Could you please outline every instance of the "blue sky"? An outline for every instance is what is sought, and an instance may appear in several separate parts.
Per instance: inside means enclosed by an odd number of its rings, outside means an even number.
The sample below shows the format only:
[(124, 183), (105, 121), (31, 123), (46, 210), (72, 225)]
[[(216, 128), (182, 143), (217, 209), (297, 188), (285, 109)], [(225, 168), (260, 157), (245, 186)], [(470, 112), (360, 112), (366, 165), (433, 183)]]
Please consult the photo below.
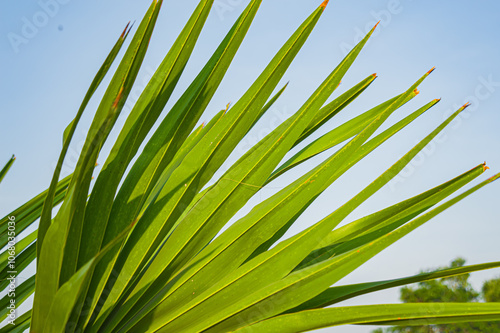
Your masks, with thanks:
[[(272, 124), (297, 110), (361, 35), (381, 19), (379, 27), (343, 81), (334, 97), (370, 74), (377, 73), (379, 77), (359, 99), (321, 130), (319, 134), (404, 90), (434, 65), (438, 68), (420, 87), (421, 94), (388, 121), (393, 122), (435, 98), (442, 98), (441, 102), (354, 169), (317, 200), (300, 221), (300, 228), (318, 220), (365, 186), (438, 125), (446, 115), (468, 101), (474, 104), (446, 130), (444, 138), (406, 169), (402, 178), (383, 189), (350, 216), (351, 220), (423, 191), (486, 161), (491, 168), (489, 175), (500, 171), (500, 61), (500, 2), (491, 0), (478, 1), (332, 0), (312, 35), (284, 77), (290, 84), (286, 92), (247, 140), (254, 142)], [(4, 215), (47, 187), (61, 147), (63, 130), (73, 117), (93, 76), (128, 21), (140, 20), (150, 1), (106, 0), (60, 1), (36, 1), (3, 1), (0, 5), (0, 91), (1, 101), (0, 164), (15, 153), (18, 159), (0, 187), (0, 214)], [(443, 266), (459, 255), (474, 263), (499, 260), (498, 236), (500, 232), (500, 220), (497, 208), (500, 195), (500, 184), (493, 184), (435, 219), (375, 258), (348, 278), (349, 283), (411, 275), (422, 268)], [(236, 101), (301, 21), (320, 4), (321, 0), (265, 0), (231, 68), (202, 120), (206, 120), (230, 101)], [(198, 72), (248, 1), (240, 0), (216, 0), (214, 8), (186, 70), (171, 101), (175, 100)], [(165, 1), (143, 70), (138, 77), (136, 93), (154, 71), (196, 5), (196, 0)], [(64, 170), (67, 175), (72, 169), (98, 99), (94, 99), (76, 133)], [(397, 301), (397, 289), (360, 299), (366, 303)], [(472, 275), (475, 285), (500, 273), (496, 270)], [(368, 328), (341, 328), (342, 332), (366, 332)], [(300, 174), (319, 161), (320, 157), (290, 176)], [(284, 178), (276, 187), (286, 184), (291, 178)], [(125, 119), (126, 109), (119, 122)]]

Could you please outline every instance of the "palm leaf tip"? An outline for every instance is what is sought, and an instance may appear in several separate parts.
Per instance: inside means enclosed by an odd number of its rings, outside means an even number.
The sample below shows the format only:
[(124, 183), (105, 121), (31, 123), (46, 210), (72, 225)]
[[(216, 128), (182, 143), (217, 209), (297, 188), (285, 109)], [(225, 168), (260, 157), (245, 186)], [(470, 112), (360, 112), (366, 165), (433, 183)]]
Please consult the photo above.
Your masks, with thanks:
[(0, 183), (8, 172), (15, 161), (16, 159), (15, 155), (13, 154), (12, 156), (2, 169), (0, 169)]
[(322, 8), (326, 8), (327, 4), (328, 6), (329, 0), (326, 0), (319, 6)]
[(129, 29), (130, 24), (131, 26), (131, 22), (130, 20), (127, 24), (120, 37), (122, 40), (125, 39), (126, 36), (130, 30)]

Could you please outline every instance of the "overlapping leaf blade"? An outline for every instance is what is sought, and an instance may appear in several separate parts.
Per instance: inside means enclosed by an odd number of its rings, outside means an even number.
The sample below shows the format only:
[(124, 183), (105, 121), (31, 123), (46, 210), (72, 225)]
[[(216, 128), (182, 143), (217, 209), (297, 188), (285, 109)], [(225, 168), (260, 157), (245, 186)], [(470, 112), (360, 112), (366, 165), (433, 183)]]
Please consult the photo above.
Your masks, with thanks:
[[(436, 101), (433, 101), (424, 106), (403, 119), (367, 142), (356, 151), (354, 153), (352, 157), (352, 165), (360, 161), (383, 143), (394, 135), (408, 125), (420, 115), (431, 107), (435, 105)], [(248, 260), (268, 249), (285, 234), (286, 231), (291, 227), (295, 220), (293, 219), (272, 236), (268, 241), (264, 243), (250, 256)], [(287, 170), (288, 170), (300, 164), (303, 160), (299, 158), (295, 161), (298, 163), (292, 163)], [(307, 154), (303, 156), (304, 160), (309, 158)], [(341, 169), (338, 173), (342, 173), (346, 170)], [(267, 181), (269, 182), (274, 177), (272, 177)]]
[[(207, 311), (205, 306), (209, 307), (212, 302), (216, 302), (221, 297), (227, 299), (224, 295), (234, 293), (235, 289), (253, 290), (260, 285), (273, 282), (273, 278), (274, 274), (280, 271), (282, 264), (284, 268), (281, 278), (293, 267), (294, 263), (298, 263), (317, 242), (321, 239), (321, 235), (332, 229), (337, 224), (351, 211), (365, 200), (391, 178), (385, 174), (380, 177), (383, 183), (367, 188), (368, 195), (363, 198), (358, 196), (351, 201), (354, 205), (348, 203), (341, 208), (348, 209), (346, 213), (340, 209), (323, 221), (294, 237), (280, 244), (262, 257), (258, 257), (239, 269), (239, 275), (235, 272), (238, 277), (234, 276), (229, 276), (221, 281), (218, 285), (223, 291), (222, 296), (215, 288), (210, 296), (210, 300), (199, 311)], [(411, 156), (415, 156), (443, 127), (453, 119), (452, 117), (427, 138), (412, 151), (409, 156), (405, 156), (397, 166), (390, 169), (388, 173), (397, 173), (395, 169), (399, 168), (399, 170), (411, 160)], [(224, 328), (216, 328), (224, 330), (229, 328), (224, 325)], [(228, 286), (224, 291), (223, 286)]]
[[(414, 197), (350, 223), (329, 233), (308, 256), (294, 270), (299, 270), (303, 268), (325, 260), (335, 255), (347, 252), (364, 244), (368, 243), (382, 235), (392, 231), (429, 209), (437, 203), (455, 192), (464, 184), (460, 183), (482, 166), (480, 166), (443, 184)], [(366, 239), (367, 234), (371, 237)]]
[(372, 74), (329, 103), (323, 107), (308, 125), (300, 137), (295, 143), (294, 146), (298, 145), (301, 142), (306, 139), (319, 128), (345, 108), (370, 86), (376, 78), (376, 74)]
[(415, 283), (442, 278), (445, 278), (492, 268), (496, 268), (500, 266), (500, 262), (489, 263), (474, 265), (423, 273), (403, 278), (355, 284), (338, 286), (329, 288), (317, 296), (295, 308), (286, 312), (289, 313), (317, 308), (321, 308), (332, 305), (357, 296), (382, 290)]
[[(185, 282), (195, 273), (199, 284), (205, 281), (217, 281), (223, 272), (228, 271), (227, 267), (236, 267), (241, 263), (262, 243), (266, 241), (270, 233), (270, 227), (277, 228), (271, 235), (278, 231), (284, 223), (297, 214), (297, 210), (301, 211), (306, 206), (332, 182), (330, 168), (334, 169), (348, 161), (350, 156), (381, 124), (397, 107), (411, 95), (416, 87), (427, 77), (428, 73), (419, 80), (404, 94), (380, 115), (351, 142), (332, 158), (335, 162), (328, 160), (321, 165), (257, 207), (241, 221), (237, 222), (205, 248), (198, 256), (203, 259), (192, 268), (180, 279)], [(186, 293), (176, 292), (180, 296), (170, 295), (150, 316), (156, 316), (155, 311), (162, 314), (159, 318), (165, 323), (173, 322), (164, 327), (168, 330), (177, 330), (187, 322), (191, 323), (202, 322), (202, 318), (207, 318), (214, 310), (209, 305), (211, 301), (201, 307), (205, 310), (192, 310), (204, 300), (199, 296), (191, 306), (189, 302), (179, 309), (171, 309), (172, 314), (167, 311), (169, 302)], [(218, 288), (214, 287), (201, 294), (208, 298), (212, 293), (216, 295)], [(174, 291), (184, 282), (178, 282), (171, 287)], [(184, 312), (189, 313), (180, 320), (176, 321)], [(272, 219), (279, 211), (280, 219)], [(286, 201), (288, 209), (284, 210), (283, 202)], [(230, 281), (231, 276), (224, 279)], [(316, 184), (310, 180), (317, 180)], [(287, 197), (293, 198), (288, 201)], [(298, 201), (293, 203), (292, 199)], [(272, 214), (268, 213), (269, 208)], [(149, 322), (149, 318), (144, 321)]]
[[(78, 175), (78, 166), (83, 165), (83, 172), (87, 173), (90, 169), (95, 163), (101, 147), (104, 143), (119, 115), (132, 88), (147, 50), (152, 33), (162, 4), (162, 0), (153, 2), (146, 16), (140, 24), (136, 33), (109, 86), (97, 111), (89, 131), (90, 141), (88, 137), (86, 142), (91, 144), (84, 147), (74, 175)], [(88, 187), (84, 191), (79, 191), (75, 200), (82, 200), (74, 210), (82, 209), (82, 213), (74, 215), (69, 225), (61, 273), (61, 280), (66, 281), (78, 268), (78, 258), (80, 251), (80, 245), (82, 241), (87, 207)], [(84, 200), (79, 198), (81, 192), (85, 193)], [(92, 254), (82, 259), (91, 258)], [(78, 176), (72, 178), (78, 181)], [(93, 137), (93, 130), (95, 130), (95, 137)], [(62, 210), (65, 208), (63, 204)]]
[[(323, 11), (323, 7), (320, 7), (308, 18), (282, 48), (259, 77), (244, 95), (212, 129), (207, 134), (173, 173), (159, 193), (159, 198), (170, 193), (174, 193), (165, 206), (160, 206), (161, 214), (156, 217), (155, 204), (147, 210), (141, 220), (150, 219), (151, 214), (157, 221), (164, 222), (162, 228), (168, 230), (160, 232), (160, 240), (164, 237), (180, 215), (181, 211), (194, 197), (201, 188), (213, 175), (251, 127), (259, 115), (257, 111), (262, 109), (270, 96), (270, 92), (276, 87), (284, 72), (300, 49)], [(144, 223), (137, 226), (146, 225), (151, 226), (151, 223)]]
[[(182, 109), (186, 108), (191, 114), (186, 114), (186, 120), (185, 129), (175, 135), (181, 135), (181, 139), (174, 139), (175, 145), (159, 152), (159, 161), (147, 164), (152, 166), (152, 172), (143, 177), (137, 185), (149, 187), (145, 192), (144, 188), (138, 187), (140, 194), (140, 201), (144, 202), (148, 196), (154, 199), (148, 201), (157, 203), (149, 208), (149, 213), (143, 219), (151, 218), (156, 221), (154, 225), (144, 222), (138, 224), (138, 228), (129, 239), (116, 263), (118, 267), (133, 264), (132, 272), (142, 267), (159, 245), (175, 221), (174, 217), (169, 222), (162, 221), (162, 217), (157, 215), (159, 211), (164, 211), (163, 206), (169, 203), (176, 205), (173, 198), (166, 202), (162, 201), (162, 193), (169, 193), (172, 188), (180, 195), (184, 205), (189, 204), (193, 189), (189, 188), (182, 190), (184, 183), (188, 183), (184, 176), (180, 177), (182, 184), (176, 184), (178, 180), (168, 182), (169, 178), (163, 174), (164, 169), (161, 165), (166, 166), (172, 161), (164, 156), (167, 152), (173, 157), (183, 142), (182, 135), (187, 136), (213, 95), (249, 28), (261, 1), (254, 0), (250, 3), (202, 71), (176, 105)], [(113, 289), (104, 307), (104, 311), (107, 311), (121, 294), (124, 288), (131, 279), (135, 278), (135, 272), (127, 276), (117, 278), (122, 287)], [(147, 225), (152, 227), (153, 238), (150, 242), (140, 238), (145, 233), (140, 229)], [(141, 258), (137, 260), (135, 264), (127, 258), (131, 255)], [(126, 209), (134, 216), (138, 215), (138, 211), (130, 211), (130, 207)], [(160, 139), (163, 131), (157, 131), (155, 135)], [(113, 215), (118, 219), (121, 215), (121, 211)], [(169, 125), (167, 121), (163, 123), (160, 128)], [(156, 142), (154, 135), (149, 144)], [(174, 212), (174, 216), (179, 214), (179, 208)], [(188, 198), (181, 194), (187, 191)], [(140, 246), (142, 250), (136, 250), (135, 246)], [(219, 159), (211, 159), (218, 163)], [(101, 322), (93, 326), (99, 327)], [(141, 209), (142, 203), (136, 208)], [(130, 174), (135, 172), (134, 167)], [(164, 214), (168, 215), (167, 208)], [(219, 121), (215, 126), (221, 125)], [(138, 162), (142, 162), (140, 156)], [(194, 180), (195, 185), (199, 182)], [(140, 244), (136, 243), (140, 240)]]
[(39, 234), (40, 242), (38, 243), (37, 252), (40, 256), (41, 247), (46, 233), (50, 225), (52, 217), (52, 208), (51, 204), (57, 195), (60, 181), (58, 182), (64, 160), (76, 128), (90, 100), (106, 75), (117, 56), (130, 31), (128, 24), (110, 52), (106, 59), (94, 78), (83, 100), (75, 117), (66, 128), (63, 134), (63, 147), (60, 154), (53, 177), (44, 202), (44, 208), (41, 214), (41, 219), (39, 229)]
[[(376, 118), (378, 114), (396, 101), (400, 95), (395, 97), (373, 108), (335, 128), (306, 146), (280, 166), (277, 170), (275, 170), (269, 180), (270, 182), (287, 171), (297, 166), (316, 155), (333, 147), (355, 136), (371, 122)], [(404, 103), (406, 103), (417, 95), (416, 91), (413, 92)]]
[(443, 324), (459, 322), (474, 322), (500, 320), (500, 304), (496, 303), (475, 304), (453, 303), (419, 303), (417, 304), (390, 304), (344, 307), (304, 311), (298, 313), (279, 316), (236, 330), (236, 332), (284, 332), (303, 332), (330, 326), (353, 324), (384, 325), (395, 325), (400, 326)]
[[(406, 165), (446, 127), (450, 123), (467, 107), (463, 106), (449, 117), (433, 131), (420, 142), (385, 172), (348, 202), (325, 219), (328, 220), (341, 221), (356, 208), (370, 197), (374, 193), (384, 186), (400, 172), (403, 170)], [(336, 248), (328, 250), (327, 252), (340, 253), (344, 253), (357, 246), (348, 243), (341, 245), (345, 248), (342, 251)], [(363, 238), (356, 243), (364, 244), (370, 241), (370, 238), (367, 239)], [(421, 203), (420, 207), (425, 207), (429, 204), (425, 201)], [(399, 211), (395, 211), (395, 215), (399, 213)], [(375, 234), (373, 238), (377, 238), (377, 234)]]
[[(8, 241), (8, 227), (9, 221), (15, 220), (16, 228), (16, 233), (19, 234), (27, 228), (41, 216), (43, 205), (48, 192), (48, 189), (28, 201), (20, 207), (10, 213), (0, 220), (0, 249), (7, 245)], [(64, 199), (68, 185), (71, 179), (71, 175), (58, 182), (53, 202), (53, 207), (59, 204)]]
[[(162, 111), (179, 79), (182, 72), (189, 58), (210, 10), (213, 0), (209, 0), (200, 2), (190, 19), (135, 104), (96, 182), (86, 210), (82, 242), (87, 245), (81, 249), (78, 260), (80, 267), (117, 234), (131, 219), (118, 220), (114, 218), (110, 223), (115, 224), (110, 226), (111, 231), (108, 231), (108, 222), (119, 183), (129, 163), (136, 153), (139, 147)], [(105, 281), (102, 275), (102, 266), (98, 266), (97, 276), (90, 287), (89, 296), (93, 299), (92, 303), (86, 311), (91, 312), (98, 300)], [(171, 121), (171, 117), (167, 117), (170, 126), (177, 127), (179, 121)], [(111, 252), (108, 256), (115, 256)]]
[[(453, 199), (443, 204), (424, 215), (414, 220), (392, 233), (380, 238), (372, 243), (363, 246), (356, 250), (339, 257), (335, 257), (291, 274), (285, 278), (259, 290), (246, 298), (240, 300), (230, 307), (221, 311), (217, 315), (220, 321), (223, 317), (228, 318), (216, 326), (212, 326), (211, 331), (217, 331), (237, 328), (242, 326), (241, 318), (245, 318), (247, 324), (271, 317), (299, 305), (301, 300), (305, 301), (317, 295), (328, 288), (332, 284), (351, 272), (360, 265), (396, 241), (417, 228), (438, 214), (499, 177), (499, 175), (485, 181)], [(478, 176), (484, 171), (483, 164), (474, 169), (475, 172), (470, 174), (469, 181)], [(210, 322), (215, 323), (215, 318), (210, 318)], [(275, 306), (268, 307), (269, 303)]]
[[(70, 182), (67, 195), (53, 223), (48, 227), (46, 235), (49, 246), (42, 246), (38, 258), (38, 266), (32, 325), (33, 331), (43, 331), (48, 312), (58, 289), (73, 276), (76, 270), (78, 251), (80, 245), (83, 219), (92, 175), (98, 155), (122, 108), (135, 80), (149, 42), (150, 37), (161, 5), (161, 1), (154, 1), (140, 25), (111, 82), (99, 106), (90, 128), (75, 171)], [(51, 212), (47, 211), (47, 218), (50, 219)], [(42, 215), (42, 223), (44, 223), (44, 216)], [(39, 229), (39, 239), (41, 234)]]
[(110, 242), (93, 258), (85, 265), (81, 268), (66, 282), (58, 289), (50, 308), (48, 312), (48, 317), (42, 332), (64, 332), (71, 333), (75, 331), (81, 331), (83, 327), (78, 327), (78, 320), (82, 306), (85, 301), (85, 296), (88, 285), (91, 280), (92, 269), (97, 263), (105, 258), (107, 253), (116, 247), (121, 244), (122, 240), (127, 236), (134, 225), (129, 225), (114, 240)]
[[(182, 222), (169, 238), (154, 260), (143, 278), (146, 282), (140, 283), (135, 287), (136, 293), (142, 290), (155, 281), (159, 282), (152, 285), (148, 291), (154, 297), (163, 286), (160, 281), (164, 281), (189, 260), (211, 240), (231, 217), (253, 196), (256, 191), (266, 180), (272, 171), (304, 131), (306, 125), (312, 122), (317, 112), (337, 86), (368, 38), (370, 33), (355, 49), (328, 77), (298, 112), (251, 149), (227, 172), (220, 179), (191, 209)], [(199, 291), (204, 285), (198, 284)], [(148, 298), (139, 303), (145, 303)]]
[[(96, 254), (104, 244), (100, 244), (105, 231), (116, 190), (123, 175), (129, 163), (166, 104), (189, 58), (209, 12), (213, 0), (201, 1), (190, 20), (183, 30), (167, 55), (135, 104), (100, 173), (87, 204), (82, 242), (87, 245), (80, 251), (79, 261), (80, 265)], [(173, 122), (172, 126), (178, 125)]]

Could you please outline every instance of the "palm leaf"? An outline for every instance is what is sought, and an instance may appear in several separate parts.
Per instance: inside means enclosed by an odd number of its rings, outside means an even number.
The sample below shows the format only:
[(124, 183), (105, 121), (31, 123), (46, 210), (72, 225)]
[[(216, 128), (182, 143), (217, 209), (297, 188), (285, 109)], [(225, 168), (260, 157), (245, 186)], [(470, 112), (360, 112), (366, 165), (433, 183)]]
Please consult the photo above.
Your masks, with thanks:
[(10, 169), (16, 159), (16, 158), (13, 154), (11, 158), (0, 171), (0, 182), (2, 181), (7, 173)]
[(484, 304), (456, 304), (452, 303), (426, 304), (390, 304), (346, 307), (305, 311), (293, 314), (279, 316), (235, 330), (239, 333), (248, 332), (303, 332), (325, 327), (350, 324), (385, 325), (395, 325), (400, 326), (441, 324), (463, 322), (476, 322), (497, 320), (500, 315), (500, 304), (496, 303)]
[[(59, 181), (63, 162), (81, 117), (117, 57), (131, 29), (128, 24), (94, 78), (74, 118), (63, 132), (62, 149), (49, 188), (1, 219), (0, 288), (8, 292), (11, 268), (28, 278), (16, 289), (15, 302), (25, 305), (34, 292), (33, 308), (16, 319), (16, 327), (8, 324), (0, 332), (21, 332), (29, 328), (33, 332), (225, 332), (229, 331), (298, 332), (339, 325), (413, 325), (500, 320), (500, 308), (494, 304), (398, 304), (324, 308), (344, 300), (392, 287), (499, 267), (500, 261), (421, 274), (401, 278), (348, 285), (334, 285), (392, 244), (483, 187), (500, 178), (500, 173), (471, 187), (467, 186), (488, 169), (484, 163), (424, 192), (339, 227), (358, 208), (391, 181), (469, 105), (454, 112), (370, 184), (314, 224), (286, 238), (314, 201), (368, 155), (439, 103), (437, 99), (424, 104), (386, 129), (381, 130), (389, 118), (418, 95), (417, 87), (433, 72), (433, 68), (401, 93), (318, 135), (339, 112), (351, 112), (352, 104), (375, 80), (376, 74), (370, 75), (337, 96), (332, 96), (372, 34), (376, 25), (329, 74), (299, 109), (232, 162), (245, 138), (284, 93), (288, 83), (277, 89), (289, 67), (310, 36), (329, 1), (325, 1), (304, 20), (238, 101), (213, 114), (210, 105), (257, 13), (262, 0), (250, 0), (212, 55), (176, 101), (170, 101), (194, 51), (215, 0), (201, 0), (129, 113), (92, 187), (92, 181), (97, 159), (108, 140), (134, 84), (146, 54), (163, 1), (153, 0), (115, 71), (96, 110), (73, 175)], [(281, 178), (287, 185), (241, 214), (262, 190), (271, 190), (270, 182), (323, 153), (329, 156), (297, 178)], [(7, 318), (11, 297), (9, 292), (0, 299), (0, 317)], [(10, 232), (15, 219), (17, 235), (29, 228), (31, 232), (17, 241)], [(11, 159), (0, 172), (1, 181), (15, 159)], [(36, 276), (31, 276), (29, 269), (36, 259)], [(52, 211), (61, 204), (53, 219)], [(205, 116), (208, 122), (198, 123)]]

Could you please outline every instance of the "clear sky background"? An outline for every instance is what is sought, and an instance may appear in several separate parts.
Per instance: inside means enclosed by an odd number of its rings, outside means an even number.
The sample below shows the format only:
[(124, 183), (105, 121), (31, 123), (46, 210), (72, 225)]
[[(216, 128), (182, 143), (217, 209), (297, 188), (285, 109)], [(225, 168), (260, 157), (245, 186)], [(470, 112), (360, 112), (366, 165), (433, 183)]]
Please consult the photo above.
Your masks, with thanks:
[[(286, 92), (236, 152), (231, 161), (241, 155), (247, 145), (259, 139), (275, 124), (295, 112), (361, 36), (380, 19), (381, 24), (334, 95), (338, 95), (373, 72), (379, 76), (367, 91), (337, 117), (324, 126), (318, 135), (407, 89), (412, 83), (433, 66), (438, 68), (420, 87), (421, 94), (392, 117), (387, 126), (435, 98), (443, 98), (440, 103), (353, 169), (321, 196), (313, 206), (304, 213), (293, 233), (322, 218), (358, 192), (432, 130), (449, 114), (467, 101), (473, 105), (445, 131), (445, 139), (429, 148), (403, 172), (401, 181), (391, 183), (349, 217), (350, 221), (422, 192), (476, 166), (486, 160), (491, 169), (489, 175), (500, 172), (500, 39), (500, 2), (492, 0), (474, 1), (338, 0), (331, 1), (312, 35), (284, 77), (290, 84)], [(58, 8), (51, 7), (51, 16), (43, 15), (42, 4), (50, 1), (5, 1), (0, 2), (0, 164), (15, 153), (17, 161), (0, 187), (0, 216), (6, 214), (47, 187), (61, 148), (63, 130), (73, 118), (90, 82), (127, 22), (141, 19), (151, 1), (108, 0), (98, 1), (60, 0)], [(500, 260), (499, 184), (491, 185), (433, 220), (373, 259), (342, 282), (351, 283), (399, 277), (417, 273), (420, 269), (444, 266), (459, 255), (465, 257), (470, 264)], [(297, 26), (320, 4), (320, 0), (264, 0), (259, 13), (225, 79), (202, 120), (207, 120), (230, 101), (236, 102)], [(195, 76), (248, 2), (244, 0), (217, 0), (186, 71), (170, 101), (174, 102)], [(137, 93), (154, 71), (197, 4), (196, 0), (172, 1), (166, 0), (146, 58), (133, 93)], [(92, 102), (74, 138), (64, 169), (65, 174), (71, 173), (98, 101), (97, 97)], [(398, 290), (394, 289), (353, 300), (345, 304), (393, 303), (398, 301)], [(322, 160), (320, 156), (272, 185), (278, 189)], [(472, 281), (477, 289), (485, 279), (500, 275), (499, 269), (473, 274)], [(324, 330), (331, 332), (369, 332), (367, 327), (343, 327)], [(15, 34), (26, 39), (18, 46), (9, 40)], [(26, 24), (39, 24), (36, 30), (26, 31)], [(118, 123), (122, 124), (130, 108), (126, 107)], [(263, 191), (257, 200), (261, 200), (274, 190)], [(107, 145), (99, 161), (104, 161)]]

